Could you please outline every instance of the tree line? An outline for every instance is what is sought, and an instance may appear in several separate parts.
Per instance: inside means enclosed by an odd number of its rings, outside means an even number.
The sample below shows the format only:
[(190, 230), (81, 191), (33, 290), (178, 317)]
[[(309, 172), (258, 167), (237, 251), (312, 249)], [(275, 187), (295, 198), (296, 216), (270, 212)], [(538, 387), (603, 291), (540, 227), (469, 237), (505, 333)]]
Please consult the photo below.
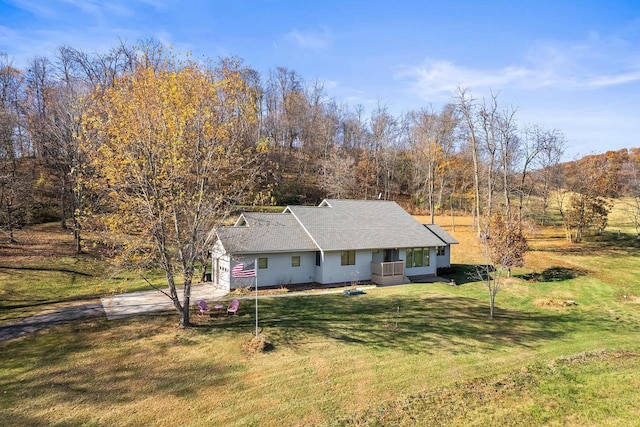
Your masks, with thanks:
[[(497, 206), (526, 215), (528, 197), (533, 194), (543, 198), (539, 220), (546, 222), (549, 208), (567, 209), (567, 205), (550, 199), (553, 192), (562, 189), (583, 194), (587, 188), (596, 188), (584, 203), (598, 196), (633, 195), (638, 152), (634, 150), (589, 157), (581, 162), (602, 162), (609, 176), (575, 176), (587, 169), (561, 163), (566, 141), (561, 131), (518, 122), (517, 108), (503, 104), (496, 93), (488, 99), (474, 99), (469, 89), (461, 88), (448, 105), (437, 109), (430, 105), (395, 117), (383, 103), (367, 114), (363, 106), (342, 105), (328, 97), (320, 81), (307, 82), (295, 71), (279, 67), (262, 76), (236, 58), (220, 61), (241, 71), (241, 79), (253, 90), (251, 102), (257, 109), (255, 120), (245, 124), (237, 138), (254, 144), (263, 139), (268, 143), (268, 166), (254, 192), (247, 194), (244, 203), (263, 205), (312, 204), (325, 197), (350, 198), (379, 198), (399, 200), (410, 210), (427, 212), (433, 215), (452, 210), (490, 217)], [(32, 58), (26, 70), (14, 69), (7, 53), (0, 56), (0, 154), (4, 170), (1, 182), (2, 223), (6, 230), (23, 222), (59, 218), (64, 228), (80, 207), (76, 176), (83, 160), (78, 157), (82, 117), (87, 107), (87, 94), (110, 87), (113, 81), (142, 65), (151, 66), (165, 60), (157, 42), (149, 39), (144, 59), (140, 56), (141, 48), (122, 44), (105, 53), (89, 54), (68, 46), (60, 47), (53, 56)], [(45, 204), (57, 198), (57, 213)], [(18, 164), (27, 162), (30, 166), (19, 169)]]
[[(397, 116), (381, 103), (368, 114), (362, 105), (347, 106), (328, 96), (320, 81), (307, 82), (297, 72), (280, 66), (263, 76), (236, 57), (214, 61), (176, 54), (152, 39), (133, 46), (122, 43), (105, 53), (89, 53), (62, 45), (51, 57), (34, 57), (25, 69), (14, 68), (7, 53), (0, 55), (0, 225), (10, 241), (16, 240), (12, 231), (26, 224), (56, 220), (73, 231), (77, 253), (82, 251), (82, 229), (104, 227), (123, 236), (116, 251), (124, 262), (139, 266), (159, 261), (173, 290), (176, 270), (189, 286), (199, 263), (203, 263), (211, 243), (209, 231), (239, 205), (262, 206), (316, 203), (324, 197), (396, 200), (413, 213), (441, 214), (445, 212), (472, 214), (479, 234), (488, 233), (489, 223), (514, 223), (519, 234), (526, 219), (546, 223), (559, 215), (570, 239), (579, 241), (587, 228), (605, 228), (610, 197), (631, 196), (630, 210), (638, 219), (640, 150), (633, 149), (590, 156), (571, 162), (562, 162), (566, 141), (561, 131), (518, 122), (518, 109), (502, 102), (498, 94), (476, 100), (468, 88), (459, 88), (449, 103), (438, 109), (430, 105)], [(175, 294), (171, 294), (177, 309), (185, 313)]]

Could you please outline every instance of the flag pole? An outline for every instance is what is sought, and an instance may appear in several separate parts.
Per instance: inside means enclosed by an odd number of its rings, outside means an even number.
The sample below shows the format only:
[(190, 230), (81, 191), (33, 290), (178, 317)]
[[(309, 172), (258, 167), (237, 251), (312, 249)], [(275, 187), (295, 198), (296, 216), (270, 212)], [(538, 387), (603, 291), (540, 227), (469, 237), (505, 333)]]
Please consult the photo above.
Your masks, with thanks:
[(258, 261), (256, 257), (255, 262), (255, 310), (256, 328), (255, 333), (257, 339), (258, 337), (258, 276), (257, 278), (258, 270)]

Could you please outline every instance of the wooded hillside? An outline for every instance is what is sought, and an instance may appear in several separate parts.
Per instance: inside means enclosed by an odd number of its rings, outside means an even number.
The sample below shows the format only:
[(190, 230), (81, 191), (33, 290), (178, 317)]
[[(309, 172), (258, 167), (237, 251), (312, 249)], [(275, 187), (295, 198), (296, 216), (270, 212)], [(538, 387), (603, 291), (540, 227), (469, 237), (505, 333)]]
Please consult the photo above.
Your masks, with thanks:
[[(633, 148), (589, 156), (568, 162), (562, 158), (567, 142), (560, 129), (548, 129), (519, 121), (517, 109), (495, 95), (488, 99), (475, 99), (469, 89), (463, 88), (440, 110), (428, 105), (395, 117), (383, 103), (368, 113), (361, 105), (344, 105), (329, 97), (320, 82), (306, 80), (295, 71), (279, 67), (262, 76), (239, 59), (224, 59), (214, 64), (175, 60), (176, 55), (152, 40), (140, 46), (120, 45), (107, 52), (90, 54), (65, 45), (49, 56), (35, 57), (25, 70), (14, 68), (7, 54), (0, 56), (0, 226), (12, 240), (12, 230), (25, 224), (56, 220), (76, 231), (79, 251), (81, 226), (94, 216), (115, 209), (106, 196), (110, 184), (89, 160), (89, 153), (100, 151), (100, 141), (89, 130), (90, 113), (99, 99), (119, 81), (145, 67), (157, 71), (170, 62), (164, 78), (171, 79), (187, 67), (198, 68), (220, 82), (233, 74), (241, 86), (216, 89), (219, 103), (215, 126), (226, 135), (213, 141), (222, 152), (232, 140), (239, 148), (226, 152), (229, 157), (260, 155), (258, 170), (252, 172), (238, 202), (247, 205), (315, 204), (324, 197), (397, 200), (412, 213), (438, 214), (455, 211), (487, 217), (498, 211), (516, 212), (520, 219), (534, 219), (543, 223), (560, 216), (571, 237), (579, 240), (583, 229), (605, 227), (608, 198), (627, 197), (630, 216), (640, 217), (640, 148)], [(109, 104), (103, 104), (102, 116), (108, 115)], [(237, 175), (227, 183), (238, 185)], [(531, 195), (541, 202), (530, 204)]]

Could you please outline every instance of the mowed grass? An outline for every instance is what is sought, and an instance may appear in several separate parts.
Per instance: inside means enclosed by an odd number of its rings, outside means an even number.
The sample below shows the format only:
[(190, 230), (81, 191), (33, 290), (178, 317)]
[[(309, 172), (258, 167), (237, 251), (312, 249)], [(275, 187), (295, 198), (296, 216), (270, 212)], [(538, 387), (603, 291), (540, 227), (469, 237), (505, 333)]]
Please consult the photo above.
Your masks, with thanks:
[[(526, 267), (514, 271), (497, 298), (497, 319), (487, 319), (488, 304), (485, 285), (469, 281), (466, 274), (480, 257), (469, 225), (457, 217), (455, 233), (444, 218), (437, 220), (461, 242), (452, 252), (457, 287), (437, 283), (375, 288), (360, 296), (316, 295), (259, 299), (259, 331), (273, 346), (272, 351), (247, 355), (242, 349), (255, 333), (254, 300), (242, 300), (240, 316), (194, 317), (196, 328), (177, 330), (175, 313), (114, 321), (100, 319), (58, 326), (0, 345), (0, 425), (352, 425), (640, 425), (640, 274), (638, 270), (638, 246), (635, 240), (613, 232), (576, 245), (564, 241), (561, 229), (534, 229)], [(569, 299), (578, 305), (563, 305)]]
[[(18, 243), (11, 244), (5, 241), (0, 241), (0, 325), (11, 323), (39, 312), (98, 298), (107, 294), (127, 292), (151, 289), (148, 284), (140, 275), (111, 268), (100, 254), (100, 246), (94, 242), (99, 240), (90, 234), (87, 236), (85, 252), (77, 256), (73, 249), (73, 238), (71, 230), (62, 231), (56, 222), (19, 230), (15, 234)], [(162, 273), (150, 272), (144, 276), (156, 286), (163, 286)]]

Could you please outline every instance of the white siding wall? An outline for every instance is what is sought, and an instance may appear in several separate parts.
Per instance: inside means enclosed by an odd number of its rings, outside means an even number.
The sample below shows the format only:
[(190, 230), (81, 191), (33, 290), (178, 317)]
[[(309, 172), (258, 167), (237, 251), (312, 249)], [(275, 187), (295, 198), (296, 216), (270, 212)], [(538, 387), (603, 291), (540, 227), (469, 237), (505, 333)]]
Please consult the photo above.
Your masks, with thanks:
[(341, 252), (325, 252), (324, 259), (322, 265), (323, 274), (321, 283), (329, 284), (334, 283), (349, 283), (353, 281), (362, 281), (371, 279), (371, 268), (370, 264), (372, 260), (372, 253), (370, 249), (367, 251), (356, 251), (355, 258), (355, 265), (341, 266)]
[[(256, 257), (266, 257), (268, 261), (268, 269), (258, 269), (258, 286), (274, 286), (314, 282), (326, 284), (337, 283), (349, 283), (353, 281), (362, 281), (371, 280), (371, 261), (382, 262), (383, 252), (356, 251), (356, 265), (341, 266), (341, 252), (326, 252), (322, 254), (321, 267), (315, 265), (316, 257), (315, 252), (270, 254), (261, 254)], [(250, 262), (256, 258), (249, 256), (242, 260), (231, 260), (222, 247), (215, 246), (211, 256), (219, 258), (219, 286), (228, 290), (246, 286), (254, 287), (255, 282), (254, 278), (235, 279), (230, 277), (231, 268), (239, 261)], [(447, 246), (445, 256), (437, 257), (435, 248), (430, 248), (430, 265), (425, 267), (405, 268), (405, 275), (414, 275), (435, 274), (438, 267), (449, 266), (450, 252), (451, 247)], [(400, 248), (399, 253), (399, 259), (406, 263), (406, 248)], [(300, 267), (292, 267), (292, 256), (300, 256)]]
[(437, 257), (437, 268), (446, 268), (450, 267), (450, 253), (451, 247), (452, 246), (449, 245), (445, 246), (445, 254)]
[[(294, 253), (262, 254), (258, 255), (254, 258), (248, 257), (242, 260), (238, 260), (233, 262), (250, 262), (254, 259), (259, 258), (267, 258), (267, 269), (257, 269), (258, 281), (258, 287), (269, 286), (276, 286), (303, 283), (307, 283), (315, 281), (315, 252), (307, 252), (305, 253)], [(248, 286), (253, 287), (255, 284), (255, 278), (233, 278), (231, 284), (231, 289)], [(292, 267), (292, 256), (300, 256), (300, 267)]]
[(325, 263), (325, 258), (326, 254), (324, 252), (320, 252), (320, 258), (321, 256), (320, 265), (315, 265), (315, 252), (314, 255), (314, 273), (315, 271), (314, 281), (318, 283), (325, 283), (324, 280), (324, 274), (323, 267)]

